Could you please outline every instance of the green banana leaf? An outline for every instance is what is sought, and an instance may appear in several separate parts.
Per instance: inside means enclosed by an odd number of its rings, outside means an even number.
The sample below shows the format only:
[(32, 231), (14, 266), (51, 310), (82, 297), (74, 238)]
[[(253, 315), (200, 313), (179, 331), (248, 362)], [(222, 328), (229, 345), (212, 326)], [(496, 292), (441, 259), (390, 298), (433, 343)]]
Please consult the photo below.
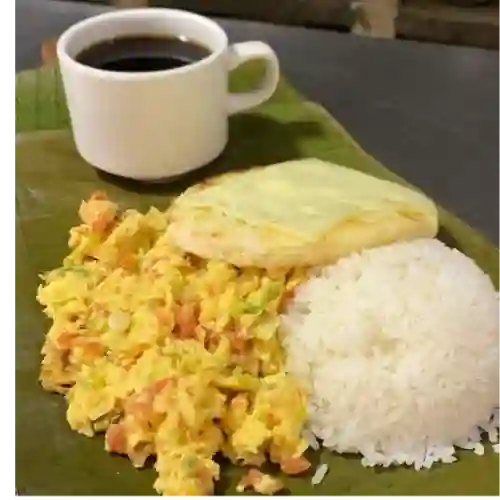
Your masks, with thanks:
[[(165, 209), (172, 198), (190, 184), (214, 173), (295, 158), (311, 156), (338, 163), (387, 179), (406, 183), (363, 151), (342, 127), (321, 107), (306, 100), (283, 80), (274, 98), (253, 112), (232, 117), (230, 125), (230, 141), (225, 153), (212, 165), (167, 184), (144, 185), (99, 173), (84, 162), (76, 151), (69, 128), (69, 121), (58, 71), (55, 67), (20, 73), (16, 79), (16, 300), (16, 488), (19, 494), (40, 495), (150, 495), (156, 472), (150, 467), (136, 471), (126, 459), (106, 454), (101, 437), (89, 439), (72, 432), (66, 422), (64, 398), (43, 392), (37, 381), (40, 361), (40, 350), (48, 324), (35, 300), (39, 273), (57, 266), (66, 252), (68, 229), (76, 223), (79, 203), (96, 189), (103, 189), (123, 206), (145, 209), (152, 205)], [(314, 463), (327, 462), (331, 470), (321, 485), (312, 488), (309, 475), (285, 479), (288, 492), (294, 495), (499, 495), (499, 457), (487, 447), (486, 455), (481, 457), (471, 452), (458, 452), (459, 462), (416, 473), (411, 467), (364, 469), (358, 456), (339, 455), (322, 450), (311, 457)], [(440, 239), (470, 255), (491, 277), (498, 288), (498, 249), (484, 237), (441, 207), (440, 212)], [(259, 76), (261, 69), (258, 65), (247, 65), (233, 74), (231, 85), (233, 91), (248, 88)], [(234, 494), (240, 471), (224, 463), (216, 494)]]

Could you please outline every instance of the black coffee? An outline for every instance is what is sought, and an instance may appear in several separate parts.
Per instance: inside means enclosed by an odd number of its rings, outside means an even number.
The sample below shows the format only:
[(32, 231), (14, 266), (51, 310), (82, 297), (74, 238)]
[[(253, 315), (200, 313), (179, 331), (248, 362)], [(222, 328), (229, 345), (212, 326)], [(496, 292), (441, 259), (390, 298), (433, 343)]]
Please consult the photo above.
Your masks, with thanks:
[(119, 72), (149, 72), (160, 71), (182, 67), (201, 60), (210, 55), (211, 51), (207, 48), (194, 42), (180, 38), (153, 36), (143, 35), (145, 36), (129, 36), (116, 38), (100, 42), (85, 49), (77, 55), (76, 60), (84, 65), (103, 70)]

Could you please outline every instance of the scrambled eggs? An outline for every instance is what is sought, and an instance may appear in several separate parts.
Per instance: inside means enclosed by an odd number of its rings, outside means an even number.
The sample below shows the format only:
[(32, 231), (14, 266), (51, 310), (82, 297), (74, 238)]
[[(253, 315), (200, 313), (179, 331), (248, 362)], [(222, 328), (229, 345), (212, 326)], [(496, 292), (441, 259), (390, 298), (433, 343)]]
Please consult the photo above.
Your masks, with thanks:
[(133, 210), (121, 211), (101, 193), (96, 193), (79, 208), (82, 224), (70, 230), (69, 246), (71, 250), (61, 267), (45, 274), (37, 298), (53, 323), (45, 339), (40, 379), (45, 389), (66, 394), (68, 404), (67, 419), (72, 429), (88, 436), (104, 431), (106, 451), (127, 455), (136, 467), (142, 466), (150, 455), (156, 456), (157, 479), (153, 487), (162, 495), (201, 495), (213, 493), (214, 482), (219, 476), (219, 466), (213, 457), (220, 451), (234, 463), (251, 466), (239, 486), (241, 490), (250, 487), (261, 493), (274, 493), (283, 487), (280, 481), (257, 470), (267, 460), (279, 464), (283, 473), (296, 474), (308, 469), (311, 464), (302, 456), (308, 446), (302, 435), (306, 414), (306, 394), (299, 382), (284, 372), (284, 360), (278, 332), (280, 305), (306, 276), (302, 270), (270, 272), (254, 268), (238, 269), (224, 262), (202, 260), (177, 249), (166, 235), (169, 215), (152, 208), (145, 215)]

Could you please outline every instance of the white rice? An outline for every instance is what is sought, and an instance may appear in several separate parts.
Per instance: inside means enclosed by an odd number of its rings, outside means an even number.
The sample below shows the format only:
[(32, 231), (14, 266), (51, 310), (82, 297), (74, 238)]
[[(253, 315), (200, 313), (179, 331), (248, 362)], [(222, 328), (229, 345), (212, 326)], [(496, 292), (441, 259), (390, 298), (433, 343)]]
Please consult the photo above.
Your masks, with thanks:
[(282, 319), (288, 358), (288, 369), (310, 382), (309, 427), (326, 447), (338, 452), (360, 452), (365, 466), (401, 464), (413, 465), (416, 469), (429, 468), (436, 462), (450, 463), (455, 461), (455, 446), (471, 449), (482, 455), (481, 432), (487, 432), (495, 443), (498, 439), (499, 359), (499, 319), (498, 296), (489, 277), (469, 258), (434, 239), (423, 239), (367, 250), (340, 260), (337, 264), (318, 270), (315, 276), (298, 288), (296, 295)]
[(316, 469), (314, 474), (311, 479), (311, 483), (313, 486), (318, 485), (323, 481), (327, 473), (328, 473), (329, 467), (326, 463), (324, 463), (319, 465)]

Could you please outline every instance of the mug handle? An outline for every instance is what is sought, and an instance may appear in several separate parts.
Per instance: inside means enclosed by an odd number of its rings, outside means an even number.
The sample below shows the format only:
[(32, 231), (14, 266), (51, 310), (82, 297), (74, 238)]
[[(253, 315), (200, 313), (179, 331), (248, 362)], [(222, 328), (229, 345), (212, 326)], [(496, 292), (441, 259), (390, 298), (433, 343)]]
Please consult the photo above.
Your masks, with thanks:
[(275, 52), (265, 43), (258, 41), (250, 41), (235, 44), (229, 47), (229, 72), (245, 62), (256, 59), (263, 59), (266, 63), (266, 71), (263, 80), (257, 89), (252, 91), (240, 93), (229, 93), (228, 111), (230, 115), (255, 107), (269, 99), (276, 90), (279, 80), (279, 63)]

